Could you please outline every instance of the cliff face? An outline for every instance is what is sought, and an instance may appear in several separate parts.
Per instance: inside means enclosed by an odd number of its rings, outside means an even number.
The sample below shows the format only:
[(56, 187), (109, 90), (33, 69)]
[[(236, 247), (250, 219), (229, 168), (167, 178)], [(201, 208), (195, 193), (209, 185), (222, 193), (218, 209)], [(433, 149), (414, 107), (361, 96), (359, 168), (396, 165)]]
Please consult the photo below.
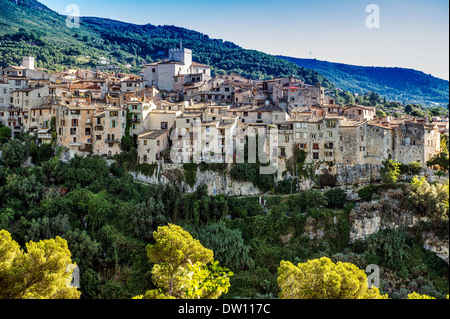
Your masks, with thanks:
[[(350, 222), (351, 224), (350, 237), (351, 244), (357, 240), (366, 240), (369, 236), (378, 232), (384, 229), (393, 229), (406, 226), (407, 231), (412, 231), (414, 227), (418, 227), (420, 222), (430, 222), (429, 218), (416, 216), (404, 206), (402, 199), (405, 195), (402, 190), (389, 190), (378, 200), (374, 200), (370, 202), (364, 202), (358, 205), (350, 214)], [(443, 239), (438, 237), (433, 231), (419, 230), (422, 240), (423, 247), (428, 250), (432, 251), (443, 260), (449, 263), (449, 241), (448, 236)]]
[(208, 195), (214, 195), (225, 194), (231, 196), (237, 196), (256, 195), (262, 192), (250, 182), (239, 182), (233, 180), (227, 175), (212, 171), (207, 170), (203, 172), (199, 169), (197, 170), (196, 181), (192, 187), (186, 183), (183, 174), (183, 166), (176, 164), (164, 164), (164, 169), (156, 170), (153, 176), (149, 177), (137, 172), (133, 172), (132, 174), (135, 180), (146, 183), (167, 183), (176, 182), (181, 186), (184, 192), (190, 193), (195, 192), (200, 185), (207, 184)]

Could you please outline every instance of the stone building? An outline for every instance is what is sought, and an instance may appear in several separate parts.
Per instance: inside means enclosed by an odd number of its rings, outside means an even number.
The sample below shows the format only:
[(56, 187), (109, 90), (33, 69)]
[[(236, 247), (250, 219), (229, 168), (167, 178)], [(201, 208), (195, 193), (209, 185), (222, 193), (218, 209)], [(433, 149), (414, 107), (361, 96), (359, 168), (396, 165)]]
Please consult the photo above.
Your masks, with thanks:
[(192, 61), (192, 49), (183, 48), (180, 44), (180, 48), (169, 49), (169, 59), (162, 61), (149, 64), (144, 66), (143, 71), (143, 83), (144, 87), (156, 86), (160, 90), (173, 91), (178, 84), (182, 84), (184, 81), (184, 77), (180, 77), (178, 76), (194, 75), (198, 76), (201, 74), (205, 79), (211, 76), (210, 75), (211, 67)]
[(107, 107), (105, 110), (94, 115), (92, 125), (94, 130), (93, 137), (93, 154), (103, 156), (111, 157), (121, 152), (120, 146), (121, 138), (126, 134), (127, 114), (126, 109), (115, 107)]
[(86, 105), (81, 106), (73, 105), (60, 105), (57, 112), (56, 122), (57, 138), (58, 144), (68, 148), (71, 156), (83, 154), (92, 151), (92, 146), (93, 126), (92, 128), (93, 119), (96, 109), (94, 106)]
[(138, 161), (141, 163), (146, 163), (150, 164), (162, 160), (161, 152), (169, 147), (169, 130), (165, 129), (161, 130), (149, 130), (145, 131), (138, 135), (137, 144), (138, 142)]

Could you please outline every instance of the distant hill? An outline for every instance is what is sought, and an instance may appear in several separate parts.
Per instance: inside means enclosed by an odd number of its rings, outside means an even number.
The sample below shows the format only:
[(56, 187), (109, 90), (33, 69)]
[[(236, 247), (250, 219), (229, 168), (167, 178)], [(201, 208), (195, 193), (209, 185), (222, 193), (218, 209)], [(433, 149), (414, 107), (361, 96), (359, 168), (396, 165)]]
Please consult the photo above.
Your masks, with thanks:
[(313, 59), (304, 59), (282, 56), (278, 57), (294, 63), (302, 67), (314, 70), (320, 73), (334, 83), (336, 87), (345, 90), (355, 93), (364, 93), (368, 91), (374, 91), (390, 100), (418, 103), (426, 105), (437, 103), (448, 105), (449, 101), (449, 81), (443, 80), (413, 69), (399, 68), (358, 66), (339, 63), (335, 63)]
[(0, 0), (0, 67), (12, 64), (20, 64), (23, 56), (32, 55), (36, 57), (37, 66), (51, 70), (60, 70), (66, 66), (74, 68), (95, 68), (99, 63), (99, 58), (104, 57), (112, 64), (126, 70), (125, 66), (129, 64), (131, 67), (128, 71), (140, 72), (144, 63), (149, 63), (164, 57), (168, 49), (179, 46), (180, 38), (184, 46), (193, 49), (193, 57), (195, 61), (213, 66), (213, 74), (229, 72), (234, 72), (253, 79), (269, 79), (273, 77), (287, 77), (292, 75), (310, 84), (321, 83), (326, 87), (332, 87), (331, 82), (317, 72), (302, 67), (274, 56), (253, 50), (246, 50), (231, 42), (211, 38), (205, 34), (187, 29), (173, 26), (137, 25), (103, 18), (85, 17), (81, 18), (80, 28), (67, 28), (66, 17), (58, 14), (35, 0)]

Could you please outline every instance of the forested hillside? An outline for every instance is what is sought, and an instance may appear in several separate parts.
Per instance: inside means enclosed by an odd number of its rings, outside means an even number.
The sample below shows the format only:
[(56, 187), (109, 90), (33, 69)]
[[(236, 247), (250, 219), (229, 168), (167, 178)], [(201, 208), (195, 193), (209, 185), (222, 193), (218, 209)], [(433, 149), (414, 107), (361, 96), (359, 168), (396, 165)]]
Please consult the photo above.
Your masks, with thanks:
[(338, 88), (359, 94), (371, 91), (375, 92), (389, 100), (398, 102), (413, 103), (428, 105), (438, 103), (447, 105), (449, 101), (449, 82), (413, 69), (359, 66), (339, 63), (335, 63), (313, 59), (304, 59), (289, 57), (279, 56), (287, 61), (293, 62), (300, 66), (317, 71), (329, 79)]
[(97, 65), (100, 57), (105, 57), (114, 65), (124, 68), (127, 64), (131, 65), (130, 71), (140, 72), (142, 63), (149, 63), (162, 58), (169, 48), (178, 47), (181, 39), (184, 46), (193, 49), (193, 57), (195, 61), (213, 66), (213, 73), (234, 72), (255, 79), (264, 79), (294, 75), (308, 83), (313, 84), (320, 82), (326, 87), (330, 87), (331, 83), (318, 73), (298, 66), (292, 63), (264, 53), (252, 50), (246, 50), (230, 42), (219, 39), (211, 39), (206, 34), (174, 26), (137, 25), (99, 18), (81, 18), (80, 28), (66, 28), (66, 18), (50, 10), (35, 0), (22, 0), (18, 1), (0, 0), (1, 13), (0, 18), (0, 66), (20, 65), (22, 56), (32, 55), (36, 57), (37, 66), (51, 70), (60, 70), (66, 67), (93, 68)]

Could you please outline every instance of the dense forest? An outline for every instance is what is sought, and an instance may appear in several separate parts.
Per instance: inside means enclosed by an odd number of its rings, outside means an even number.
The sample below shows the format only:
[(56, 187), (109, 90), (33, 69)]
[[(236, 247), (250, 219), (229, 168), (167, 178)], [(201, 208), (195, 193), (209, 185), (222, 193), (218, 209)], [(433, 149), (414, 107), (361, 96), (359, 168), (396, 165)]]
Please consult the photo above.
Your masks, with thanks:
[[(379, 265), (382, 270), (380, 293), (387, 294), (391, 298), (404, 298), (415, 292), (442, 299), (448, 294), (448, 265), (433, 253), (423, 248), (420, 234), (425, 229), (432, 229), (448, 239), (448, 184), (430, 184), (422, 180), (396, 180), (401, 166), (388, 162), (383, 184), (370, 185), (361, 189), (360, 196), (369, 205), (372, 199), (383, 198), (386, 191), (402, 192), (399, 204), (418, 216), (428, 216), (432, 221), (407, 230), (401, 227), (394, 231), (381, 231), (370, 236), (367, 240), (350, 243), (351, 216), (356, 204), (347, 200), (345, 192), (334, 184), (331, 178), (318, 178), (318, 188), (307, 191), (295, 190), (291, 196), (289, 186), (282, 183), (273, 189), (272, 195), (262, 195), (267, 204), (261, 206), (259, 197), (209, 196), (205, 185), (193, 193), (183, 193), (176, 182), (163, 185), (149, 185), (136, 182), (123, 166), (126, 151), (111, 162), (96, 157), (74, 158), (66, 164), (58, 159), (61, 149), (50, 144), (37, 145), (34, 136), (24, 135), (19, 139), (3, 139), (0, 173), (0, 228), (11, 232), (13, 240), (23, 247), (25, 243), (60, 237), (66, 240), (73, 260), (80, 268), (81, 298), (131, 298), (142, 295), (147, 291), (157, 291), (155, 276), (152, 270), (155, 265), (148, 257), (148, 244), (158, 244), (154, 237), (159, 226), (176, 225), (180, 226), (214, 254), (214, 260), (234, 274), (229, 277), (229, 289), (219, 298), (277, 298), (284, 295), (277, 279), (282, 265), (286, 262), (297, 264), (324, 257), (334, 262), (349, 262), (361, 269), (371, 263)], [(310, 236), (313, 225), (323, 236)], [(234, 169), (235, 173), (247, 170), (244, 163)], [(192, 168), (186, 165), (184, 174), (195, 179), (189, 172)], [(413, 164), (401, 170), (414, 172)], [(393, 207), (384, 206), (387, 214)], [(202, 167), (219, 170), (223, 167)], [(308, 171), (306, 163), (304, 169), (306, 176)], [(215, 271), (223, 269), (213, 265)]]
[(316, 60), (317, 59), (304, 59), (281, 56), (279, 57), (294, 63), (302, 67), (316, 71), (328, 78), (338, 88), (355, 93), (362, 94), (372, 91), (375, 92), (389, 100), (397, 101), (406, 104), (410, 103), (423, 104), (429, 106), (437, 103), (447, 105), (449, 100), (449, 82), (413, 69), (378, 67), (360, 66)]

